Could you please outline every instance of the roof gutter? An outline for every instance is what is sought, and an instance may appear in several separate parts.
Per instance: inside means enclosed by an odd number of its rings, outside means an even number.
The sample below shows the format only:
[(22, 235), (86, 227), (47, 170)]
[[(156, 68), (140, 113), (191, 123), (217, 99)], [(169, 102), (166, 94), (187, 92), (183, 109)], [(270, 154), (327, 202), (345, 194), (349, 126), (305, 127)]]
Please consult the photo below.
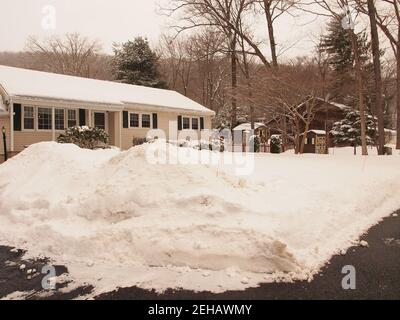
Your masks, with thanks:
[(164, 106), (159, 106), (148, 104), (138, 104), (127, 102), (123, 102), (124, 104), (124, 109), (137, 109), (145, 111), (150, 111), (171, 112), (181, 114), (185, 114), (189, 113), (194, 115), (207, 116), (215, 116), (216, 114), (215, 112), (209, 109), (202, 111), (190, 109), (176, 108)]

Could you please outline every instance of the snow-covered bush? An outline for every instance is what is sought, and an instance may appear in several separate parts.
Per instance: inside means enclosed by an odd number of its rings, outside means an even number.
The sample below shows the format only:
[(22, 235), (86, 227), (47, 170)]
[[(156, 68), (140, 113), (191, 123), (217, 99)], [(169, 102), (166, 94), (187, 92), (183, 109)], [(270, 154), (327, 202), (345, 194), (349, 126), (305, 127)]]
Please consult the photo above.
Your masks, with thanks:
[[(346, 113), (345, 118), (338, 122), (334, 123), (332, 130), (329, 132), (333, 135), (335, 144), (339, 145), (352, 146), (356, 147), (361, 145), (361, 122), (360, 115), (359, 111), (353, 109), (349, 109)], [(375, 124), (374, 119), (371, 115), (366, 115), (366, 139), (368, 145), (374, 145), (377, 137), (377, 133)]]
[(93, 149), (97, 148), (101, 146), (104, 147), (108, 145), (109, 135), (102, 129), (84, 126), (77, 126), (66, 129), (65, 133), (60, 135), (57, 140), (58, 143), (70, 143), (75, 144), (82, 148), (87, 149)]
[(205, 150), (218, 151), (223, 152), (223, 145), (219, 139), (213, 139), (211, 140), (187, 140), (169, 141), (169, 143), (177, 146), (183, 148), (192, 148), (198, 150)]
[(261, 146), (261, 140), (260, 136), (256, 135), (254, 135), (250, 137), (250, 145), (251, 147), (253, 152), (258, 153), (260, 152)]
[(280, 136), (278, 135), (272, 135), (270, 141), (270, 147), (271, 153), (276, 154), (282, 153), (281, 152), (282, 140)]

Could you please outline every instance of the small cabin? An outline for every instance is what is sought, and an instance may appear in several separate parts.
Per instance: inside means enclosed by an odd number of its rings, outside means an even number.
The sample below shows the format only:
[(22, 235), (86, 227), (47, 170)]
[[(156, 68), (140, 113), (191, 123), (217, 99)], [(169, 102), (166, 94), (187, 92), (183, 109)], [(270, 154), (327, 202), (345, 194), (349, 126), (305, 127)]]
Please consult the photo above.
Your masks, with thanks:
[[(304, 147), (304, 153), (325, 154), (326, 154), (327, 142), (326, 135), (326, 131), (322, 130), (310, 130), (307, 134)], [(300, 143), (302, 140), (303, 136), (300, 136)]]

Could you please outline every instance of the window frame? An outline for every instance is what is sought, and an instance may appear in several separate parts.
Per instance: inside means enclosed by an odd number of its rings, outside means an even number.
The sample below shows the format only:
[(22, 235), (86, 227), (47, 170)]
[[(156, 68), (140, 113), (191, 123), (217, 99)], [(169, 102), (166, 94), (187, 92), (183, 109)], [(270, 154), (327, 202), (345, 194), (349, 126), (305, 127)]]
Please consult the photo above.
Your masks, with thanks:
[[(191, 129), (195, 131), (199, 131), (200, 129), (200, 118), (196, 117), (192, 117), (191, 120)], [(197, 127), (195, 130), (193, 127), (193, 120), (197, 120)]]
[[(182, 116), (182, 128), (183, 132), (185, 130), (191, 130), (191, 117), (189, 116)], [(184, 125), (185, 119), (188, 119), (189, 121), (188, 125), (190, 126), (187, 128), (185, 128), (185, 123)]]
[[(53, 127), (53, 107), (47, 107), (37, 106), (36, 109), (36, 131), (47, 132), (52, 132), (54, 128)], [(39, 109), (48, 109), (51, 111), (50, 116), (50, 125), (51, 125), (50, 129), (40, 129), (39, 124)]]
[[(36, 131), (36, 110), (35, 106), (29, 105), (23, 105), (22, 108), (22, 123), (23, 121), (22, 126), (22, 130), (25, 131), (31, 132)], [(25, 108), (32, 108), (33, 114), (33, 128), (31, 129), (25, 128)]]
[[(200, 118), (202, 117), (194, 116), (182, 115), (182, 131), (191, 131), (189, 130), (196, 131), (200, 131), (201, 129), (200, 122)], [(189, 119), (189, 128), (184, 128), (184, 118)], [(193, 120), (196, 119), (197, 121), (197, 129), (193, 129)]]
[[(137, 112), (129, 112), (129, 128), (132, 129), (140, 129), (141, 127), (141, 114)], [(132, 115), (137, 115), (138, 119), (137, 118), (138, 126), (131, 126), (132, 121), (131, 118)]]
[[(55, 131), (59, 131), (60, 132), (65, 131), (66, 127), (66, 110), (68, 109), (62, 108), (54, 108), (54, 129)], [(56, 116), (57, 110), (62, 110), (63, 112), (63, 124), (64, 128), (62, 129), (57, 129)]]
[[(153, 127), (153, 118), (152, 113), (144, 112), (138, 112), (130, 111), (128, 112), (129, 118), (128, 116), (129, 124), (128, 129), (136, 130), (140, 129), (144, 129), (151, 130)], [(135, 114), (138, 115), (139, 126), (137, 127), (132, 127), (131, 124), (131, 114)], [(143, 127), (143, 116), (145, 115), (149, 116), (150, 123), (150, 127)]]
[[(79, 126), (79, 113), (78, 109), (76, 109), (66, 108), (65, 111), (66, 122), (65, 122), (67, 129), (70, 128), (77, 126)], [(75, 113), (75, 126), (69, 126), (69, 122), (70, 120), (69, 115), (69, 111), (74, 111)]]
[[(140, 117), (141, 118), (141, 122), (140, 122), (142, 130), (143, 129), (152, 129), (152, 114), (150, 113), (142, 113)], [(144, 127), (143, 124), (143, 117), (144, 115), (149, 116), (149, 127)]]

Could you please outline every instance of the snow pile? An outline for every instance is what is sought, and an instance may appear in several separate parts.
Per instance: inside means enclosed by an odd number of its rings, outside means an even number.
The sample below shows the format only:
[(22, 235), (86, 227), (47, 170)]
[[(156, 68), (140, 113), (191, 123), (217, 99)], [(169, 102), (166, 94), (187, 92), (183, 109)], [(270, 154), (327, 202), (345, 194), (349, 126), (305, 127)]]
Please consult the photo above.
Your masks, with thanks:
[(133, 285), (160, 290), (168, 288), (220, 291), (246, 288), (264, 281), (306, 279), (316, 272), (333, 254), (349, 247), (368, 228), (400, 206), (400, 173), (398, 169), (400, 157), (368, 158), (340, 156), (294, 155), (256, 155), (254, 174), (244, 179), (233, 175), (234, 168), (222, 164), (210, 165), (155, 164), (148, 161), (149, 151), (164, 153), (174, 160), (177, 155), (191, 164), (200, 155), (211, 152), (171, 146), (164, 150), (162, 141), (137, 147), (124, 152), (117, 150), (83, 150), (73, 145), (64, 145), (48, 142), (34, 145), (0, 167), (0, 244), (26, 249), (31, 257), (42, 255), (52, 258), (57, 264), (66, 264), (75, 282), (94, 284), (97, 293)]

